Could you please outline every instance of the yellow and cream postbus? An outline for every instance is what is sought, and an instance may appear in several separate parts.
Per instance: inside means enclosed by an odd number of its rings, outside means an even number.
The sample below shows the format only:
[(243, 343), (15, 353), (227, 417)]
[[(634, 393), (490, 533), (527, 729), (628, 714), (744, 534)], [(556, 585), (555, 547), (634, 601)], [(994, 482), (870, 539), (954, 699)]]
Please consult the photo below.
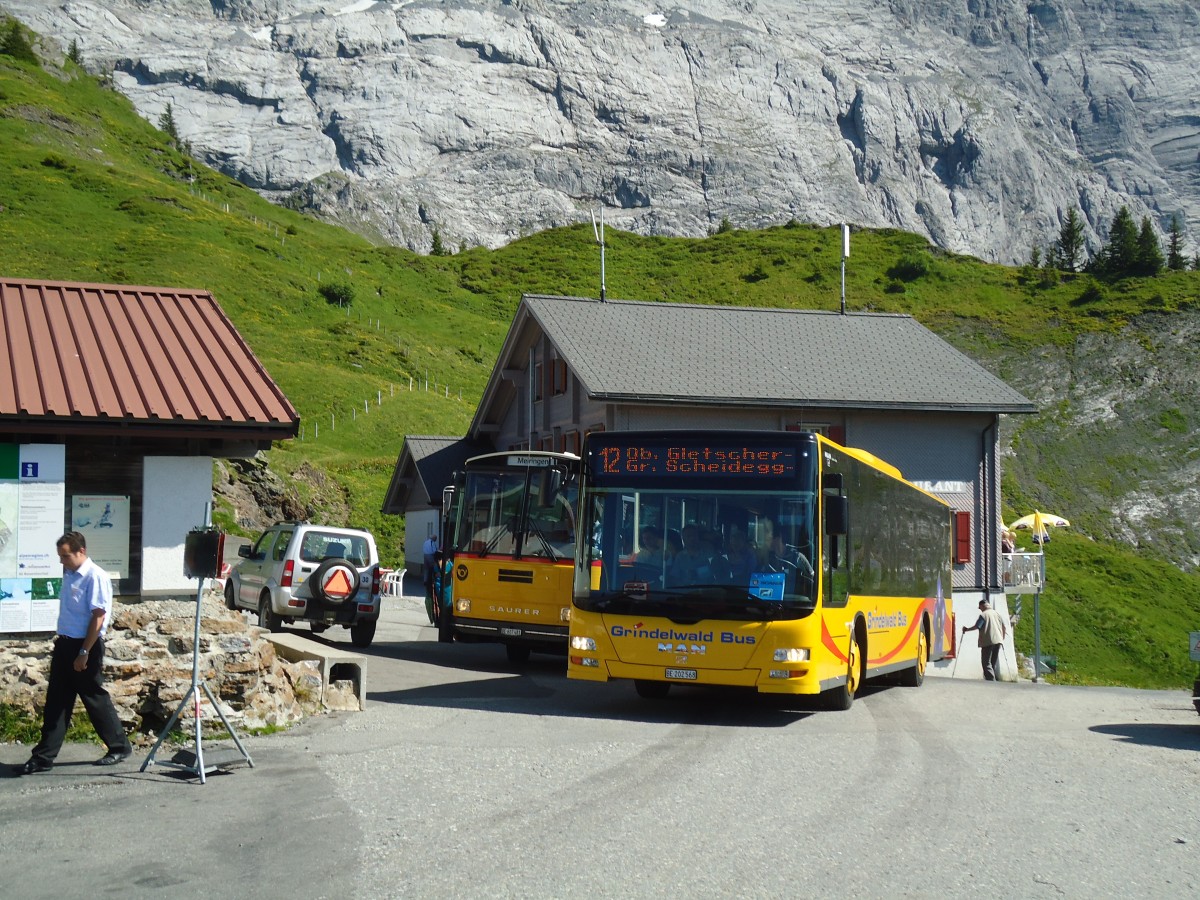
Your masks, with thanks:
[(511, 662), (525, 662), (532, 650), (565, 651), (576, 542), (575, 516), (580, 458), (575, 454), (544, 451), (510, 451), (471, 457), (457, 477), (452, 505), (455, 517), (448, 578), (451, 586), (450, 615), (442, 614), (439, 625), (442, 640), (503, 642)]
[(866, 452), (838, 445), (817, 433), (704, 431), (610, 432), (591, 433), (585, 442), (568, 657), (568, 677), (596, 681), (630, 679), (643, 697), (664, 697), (672, 684), (745, 686), (765, 693), (821, 695), (831, 708), (847, 709), (866, 678), (889, 675), (912, 687), (922, 684), (928, 662), (951, 654), (954, 626), (950, 614), (952, 531), (949, 505), (904, 479), (897, 469)]

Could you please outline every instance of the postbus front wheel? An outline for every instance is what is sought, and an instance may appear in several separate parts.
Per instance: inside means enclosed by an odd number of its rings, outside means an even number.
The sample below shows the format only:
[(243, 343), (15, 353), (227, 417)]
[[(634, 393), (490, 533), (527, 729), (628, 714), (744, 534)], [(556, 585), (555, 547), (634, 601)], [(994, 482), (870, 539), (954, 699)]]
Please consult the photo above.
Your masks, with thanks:
[(528, 646), (516, 645), (509, 643), (505, 645), (507, 659), (511, 664), (522, 665), (528, 662), (531, 654), (531, 650)]

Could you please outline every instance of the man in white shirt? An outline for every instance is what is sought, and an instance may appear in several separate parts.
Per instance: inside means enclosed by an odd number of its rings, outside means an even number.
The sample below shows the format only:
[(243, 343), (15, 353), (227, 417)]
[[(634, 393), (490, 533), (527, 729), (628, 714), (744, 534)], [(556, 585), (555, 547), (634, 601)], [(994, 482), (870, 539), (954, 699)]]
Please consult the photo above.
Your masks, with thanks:
[(63, 744), (76, 699), (80, 699), (94, 728), (107, 747), (107, 753), (94, 764), (104, 766), (114, 765), (129, 757), (133, 751), (111, 699), (102, 683), (104, 637), (112, 604), (112, 580), (87, 555), (85, 537), (78, 532), (68, 532), (57, 540), (57, 551), (64, 568), (59, 611), (44, 712), (41, 739), (31, 752), (31, 759), (17, 770), (26, 775), (50, 769)]
[(991, 607), (985, 598), (979, 602), (980, 615), (975, 625), (963, 628), (963, 633), (970, 631), (978, 631), (984, 680), (998, 680), (999, 656), (1002, 645), (1007, 636), (1007, 625), (1002, 615)]

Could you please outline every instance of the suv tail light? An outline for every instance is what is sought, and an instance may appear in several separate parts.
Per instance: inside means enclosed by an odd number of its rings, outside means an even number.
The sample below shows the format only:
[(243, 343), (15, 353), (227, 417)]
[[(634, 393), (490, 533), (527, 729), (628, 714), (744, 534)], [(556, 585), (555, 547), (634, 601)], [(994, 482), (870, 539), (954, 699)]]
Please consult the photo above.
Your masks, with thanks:
[(294, 567), (294, 561), (288, 558), (285, 562), (280, 584), (282, 588), (292, 587)]
[(379, 566), (375, 566), (372, 573), (371, 592), (372, 596), (379, 594), (381, 589), (381, 570)]

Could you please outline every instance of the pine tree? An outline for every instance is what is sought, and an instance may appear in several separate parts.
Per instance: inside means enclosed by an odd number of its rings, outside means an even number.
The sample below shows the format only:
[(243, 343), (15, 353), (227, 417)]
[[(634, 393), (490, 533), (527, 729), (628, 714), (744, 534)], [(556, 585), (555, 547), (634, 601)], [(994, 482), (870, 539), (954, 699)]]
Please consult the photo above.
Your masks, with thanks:
[(1169, 231), (1168, 245), (1167, 268), (1176, 271), (1181, 271), (1185, 269), (1187, 264), (1182, 252), (1182, 230), (1177, 213), (1173, 214)]
[(172, 105), (168, 103), (165, 110), (160, 116), (158, 124), (159, 129), (168, 135), (174, 144), (178, 145), (179, 141), (179, 137), (177, 128), (173, 113)]
[(1113, 279), (1135, 274), (1136, 270), (1138, 243), (1138, 230), (1127, 207), (1122, 206), (1115, 215), (1111, 224), (1108, 242), (1101, 251), (1097, 260), (1097, 270)]
[(447, 255), (439, 229), (434, 228), (432, 235), (431, 255), (436, 256), (443, 256)]
[(80, 52), (77, 40), (73, 39), (69, 47), (66, 58), (77, 65), (80, 65), (82, 61)]
[(1136, 248), (1136, 261), (1134, 269), (1136, 274), (1144, 276), (1155, 276), (1163, 269), (1164, 259), (1158, 237), (1148, 216), (1143, 218), (1137, 239)]
[(1074, 208), (1071, 208), (1061, 226), (1059, 238), (1055, 245), (1056, 255), (1059, 268), (1069, 272), (1077, 272), (1084, 245), (1084, 237), (1083, 226)]
[(38, 59), (24, 30), (16, 19), (10, 19), (7, 26), (0, 35), (0, 53), (22, 61), (37, 64)]

